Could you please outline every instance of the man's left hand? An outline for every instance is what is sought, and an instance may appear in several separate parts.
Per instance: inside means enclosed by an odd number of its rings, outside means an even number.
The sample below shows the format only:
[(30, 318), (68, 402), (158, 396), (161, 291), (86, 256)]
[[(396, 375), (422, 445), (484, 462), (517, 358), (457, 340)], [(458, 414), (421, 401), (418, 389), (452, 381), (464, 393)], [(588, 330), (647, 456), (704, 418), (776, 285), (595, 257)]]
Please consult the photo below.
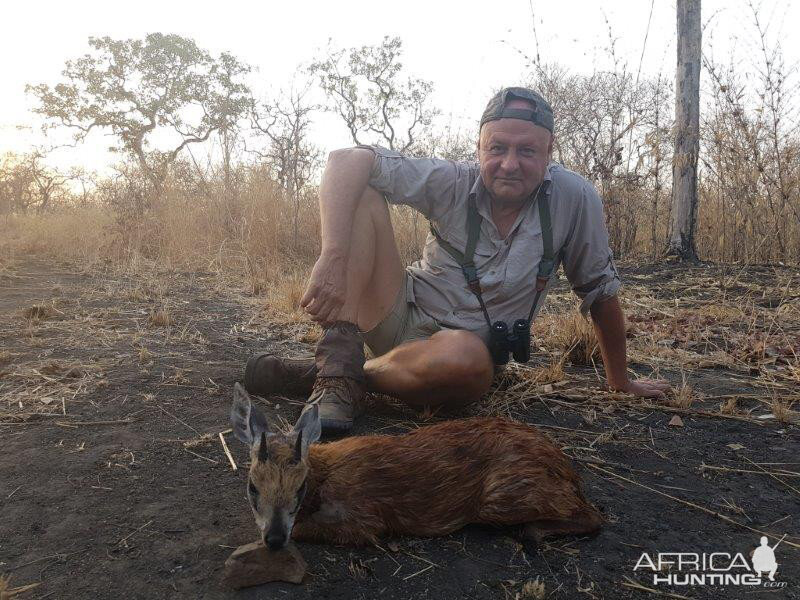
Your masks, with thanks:
[(663, 398), (671, 388), (670, 384), (664, 380), (643, 379), (629, 380), (626, 384), (619, 386), (610, 386), (611, 390), (619, 391), (631, 394), (637, 397), (652, 398)]

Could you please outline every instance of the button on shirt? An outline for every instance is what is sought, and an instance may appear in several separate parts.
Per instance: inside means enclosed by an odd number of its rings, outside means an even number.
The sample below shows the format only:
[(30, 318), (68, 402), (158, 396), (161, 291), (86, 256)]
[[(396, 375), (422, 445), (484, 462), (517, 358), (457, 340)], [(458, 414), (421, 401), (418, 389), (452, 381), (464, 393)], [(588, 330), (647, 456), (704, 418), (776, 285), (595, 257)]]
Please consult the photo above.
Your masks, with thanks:
[[(411, 206), (429, 219), (443, 238), (462, 253), (465, 249), (467, 234), (467, 200), (473, 194), (483, 220), (474, 258), (479, 275), (483, 298), (492, 321), (503, 320), (510, 324), (517, 319), (527, 317), (534, 299), (537, 270), (543, 251), (542, 232), (538, 209), (531, 198), (523, 208), (506, 239), (501, 236), (491, 217), (490, 196), (483, 184), (477, 162), (458, 162), (427, 158), (412, 158), (378, 147), (367, 147), (376, 153), (368, 184), (385, 195), (387, 202)], [(579, 175), (552, 162), (545, 176), (553, 234), (553, 245), (556, 256), (555, 272), (562, 265), (574, 292), (582, 299), (581, 312), (586, 313), (594, 302), (610, 298), (618, 292), (620, 281), (609, 246), (602, 203), (593, 185)], [(441, 247), (433, 234), (428, 234), (422, 258), (408, 267), (407, 299), (445, 327), (471, 330), (488, 341), (488, 327), (476, 297), (467, 287), (460, 265)], [(541, 307), (555, 278), (552, 277), (537, 304)]]

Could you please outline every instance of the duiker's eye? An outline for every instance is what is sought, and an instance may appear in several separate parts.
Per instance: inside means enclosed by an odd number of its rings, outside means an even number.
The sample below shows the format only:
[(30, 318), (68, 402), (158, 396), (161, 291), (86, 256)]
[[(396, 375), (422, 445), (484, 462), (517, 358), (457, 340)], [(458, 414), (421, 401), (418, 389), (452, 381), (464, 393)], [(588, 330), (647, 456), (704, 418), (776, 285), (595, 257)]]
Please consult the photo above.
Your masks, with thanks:
[(248, 481), (248, 490), (250, 494), (254, 499), (258, 497), (259, 493), (257, 489), (254, 485), (252, 481)]
[(296, 503), (294, 509), (291, 513), (295, 513), (298, 511), (306, 493), (307, 487), (307, 483), (305, 480), (297, 492), (296, 499)]

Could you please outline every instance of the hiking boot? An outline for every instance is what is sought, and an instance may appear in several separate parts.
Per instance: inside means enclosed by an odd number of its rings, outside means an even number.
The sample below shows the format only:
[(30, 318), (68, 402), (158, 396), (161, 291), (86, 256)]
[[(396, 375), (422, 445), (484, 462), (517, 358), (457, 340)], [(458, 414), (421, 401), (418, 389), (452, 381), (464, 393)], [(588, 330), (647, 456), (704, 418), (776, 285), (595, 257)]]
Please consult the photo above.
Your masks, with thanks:
[(317, 372), (314, 356), (306, 356), (295, 358), (285, 358), (269, 352), (263, 352), (252, 355), (246, 364), (244, 382), (245, 389), (250, 393), (264, 396), (277, 393), (292, 393), (304, 395), (312, 392)]
[(346, 433), (352, 428), (355, 418), (364, 412), (364, 384), (349, 377), (318, 377), (314, 385), (314, 389), (309, 398), (308, 403), (318, 403), (319, 409), (320, 422), (323, 434), (341, 434)]

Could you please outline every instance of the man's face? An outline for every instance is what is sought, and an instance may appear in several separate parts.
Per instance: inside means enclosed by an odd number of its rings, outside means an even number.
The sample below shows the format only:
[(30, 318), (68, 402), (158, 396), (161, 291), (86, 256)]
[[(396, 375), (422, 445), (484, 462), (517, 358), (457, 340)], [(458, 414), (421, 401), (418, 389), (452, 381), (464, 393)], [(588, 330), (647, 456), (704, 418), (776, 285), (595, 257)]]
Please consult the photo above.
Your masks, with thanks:
[[(523, 201), (530, 196), (543, 180), (552, 150), (552, 135), (548, 130), (531, 122), (518, 119), (507, 118), (488, 122), (481, 129), (478, 149), (481, 175), (485, 186), (494, 200), (503, 203), (514, 203)], [(508, 103), (508, 108), (531, 108), (525, 100), (514, 100)]]

